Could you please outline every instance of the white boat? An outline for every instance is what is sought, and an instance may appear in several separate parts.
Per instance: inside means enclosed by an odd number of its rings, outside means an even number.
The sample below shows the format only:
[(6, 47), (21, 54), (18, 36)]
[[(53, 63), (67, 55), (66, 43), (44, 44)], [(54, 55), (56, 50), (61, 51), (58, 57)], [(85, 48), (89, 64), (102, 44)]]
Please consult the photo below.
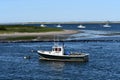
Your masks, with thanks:
[(80, 25), (79, 24), (78, 28), (86, 28), (86, 26)]
[(40, 27), (46, 27), (46, 25), (42, 24), (41, 23)]
[(58, 28), (62, 27), (60, 24), (55, 27), (59, 27)]
[(65, 48), (64, 45), (61, 45), (54, 43), (54, 46), (52, 47), (52, 51), (47, 51), (39, 50), (37, 51), (40, 57), (40, 60), (48, 60), (61, 61), (73, 61), (86, 62), (88, 61), (88, 57), (89, 55), (88, 54), (75, 52), (74, 53), (70, 52), (66, 52), (64, 48)]
[(108, 27), (106, 28), (111, 27), (107, 22), (104, 26), (103, 24), (103, 27)]
[(111, 22), (107, 21), (106, 24), (105, 24), (102, 26), (108, 28), (112, 26), (108, 24)]

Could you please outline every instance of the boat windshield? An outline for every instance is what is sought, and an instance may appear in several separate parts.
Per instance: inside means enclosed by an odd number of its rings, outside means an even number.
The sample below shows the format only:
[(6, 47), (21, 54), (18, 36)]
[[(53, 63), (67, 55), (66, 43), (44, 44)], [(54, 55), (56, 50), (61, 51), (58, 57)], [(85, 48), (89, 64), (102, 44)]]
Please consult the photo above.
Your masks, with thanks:
[(61, 51), (61, 48), (54, 48), (53, 51)]

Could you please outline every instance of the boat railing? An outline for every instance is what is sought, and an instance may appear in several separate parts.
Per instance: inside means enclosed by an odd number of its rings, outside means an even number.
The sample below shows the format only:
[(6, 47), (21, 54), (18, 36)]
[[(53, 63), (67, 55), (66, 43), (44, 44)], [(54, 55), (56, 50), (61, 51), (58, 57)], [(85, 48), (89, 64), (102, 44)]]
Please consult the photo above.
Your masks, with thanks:
[(65, 52), (65, 55), (81, 55), (83, 54), (80, 52), (67, 52), (67, 54)]

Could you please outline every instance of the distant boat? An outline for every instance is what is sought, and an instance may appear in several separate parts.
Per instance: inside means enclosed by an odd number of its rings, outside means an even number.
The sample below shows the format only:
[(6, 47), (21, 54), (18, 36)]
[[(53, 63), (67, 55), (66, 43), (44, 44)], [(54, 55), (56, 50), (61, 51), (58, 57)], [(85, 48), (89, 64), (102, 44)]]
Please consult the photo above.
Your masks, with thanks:
[(86, 28), (86, 26), (80, 25), (79, 24), (78, 28)]
[(59, 27), (58, 28), (62, 27), (60, 24), (55, 27)]
[(105, 25), (102, 26), (107, 28), (110, 27), (111, 27), (107, 22)]
[(46, 25), (42, 24), (41, 23), (40, 27), (46, 27)]
[(111, 22), (107, 21), (106, 24), (105, 24), (102, 26), (108, 28), (112, 26), (108, 24)]

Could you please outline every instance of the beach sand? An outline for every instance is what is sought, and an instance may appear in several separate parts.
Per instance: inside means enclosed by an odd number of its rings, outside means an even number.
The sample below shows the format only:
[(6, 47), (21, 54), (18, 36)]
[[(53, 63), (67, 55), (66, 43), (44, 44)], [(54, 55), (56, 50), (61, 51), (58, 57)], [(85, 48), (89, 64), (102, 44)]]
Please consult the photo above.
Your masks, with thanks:
[(0, 40), (4, 40), (4, 39), (12, 37), (16, 37), (29, 36), (37, 36), (39, 40), (40, 39), (41, 39), (46, 36), (46, 37), (51, 38), (49, 37), (54, 38), (50, 36), (63, 35), (69, 35), (78, 33), (80, 31), (74, 30), (64, 30), (62, 31), (57, 31), (51, 32), (47, 32), (33, 33), (8, 33), (0, 34)]

